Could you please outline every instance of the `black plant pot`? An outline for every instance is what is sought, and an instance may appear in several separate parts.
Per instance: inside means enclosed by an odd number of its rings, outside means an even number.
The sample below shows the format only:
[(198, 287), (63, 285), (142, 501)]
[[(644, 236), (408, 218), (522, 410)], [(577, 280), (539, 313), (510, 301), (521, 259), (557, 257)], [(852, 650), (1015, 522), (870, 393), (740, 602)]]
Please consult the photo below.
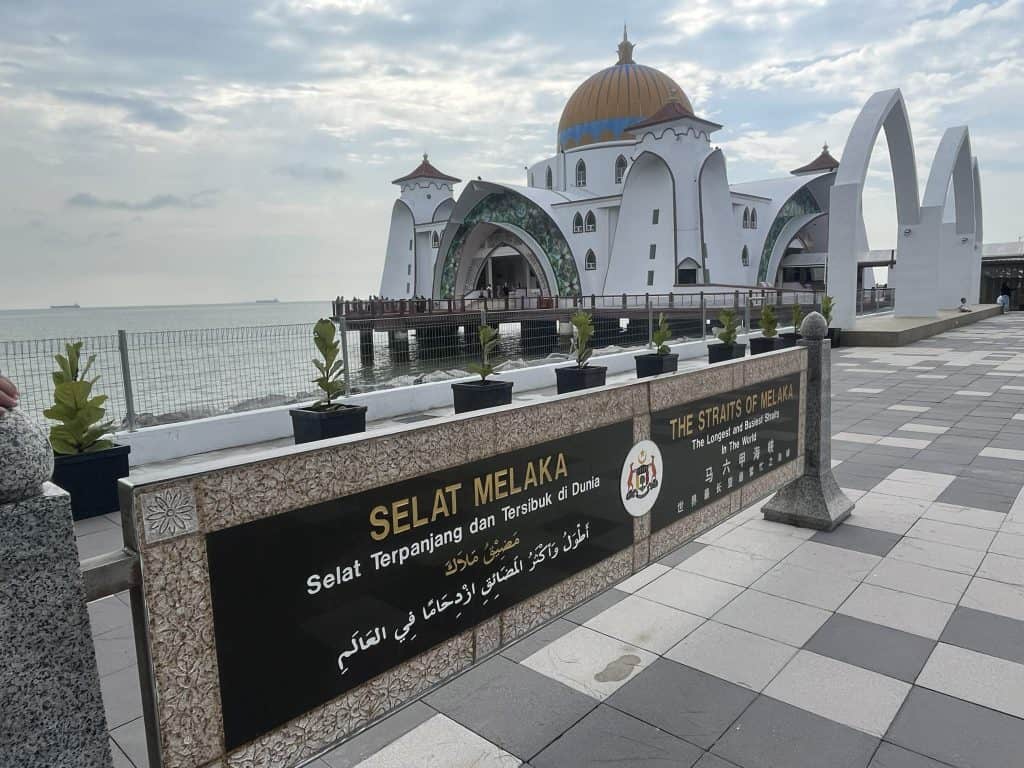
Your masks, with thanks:
[(366, 406), (347, 405), (343, 404), (337, 410), (327, 411), (320, 411), (303, 408), (290, 409), (295, 443), (300, 444), (366, 431)]
[(576, 366), (556, 368), (557, 392), (562, 394), (605, 385), (607, 368), (603, 366), (592, 366), (588, 365), (582, 368)]
[(513, 381), (498, 381), (485, 380), (481, 381), (452, 383), (455, 413), (460, 413), (511, 404), (512, 399)]
[(670, 354), (660, 355), (656, 353), (650, 353), (635, 356), (637, 378), (643, 378), (668, 373), (676, 372), (678, 369), (678, 354)]
[(713, 364), (735, 359), (740, 359), (745, 356), (746, 344), (735, 344), (728, 345), (721, 343), (708, 345), (708, 355), (709, 363)]
[(751, 353), (753, 355), (769, 352), (782, 348), (782, 345), (777, 337), (754, 337), (749, 340)]
[(831, 346), (833, 349), (841, 346), (841, 329), (828, 327), (827, 337), (831, 342)]
[(802, 338), (801, 334), (794, 332), (789, 332), (785, 333), (781, 333), (778, 337), (780, 341), (780, 348), (796, 347), (798, 341)]
[(111, 448), (95, 452), (67, 455), (56, 455), (52, 481), (70, 494), (73, 519), (80, 520), (119, 510), (118, 479), (129, 476), (128, 455), (131, 447), (127, 445), (116, 445)]

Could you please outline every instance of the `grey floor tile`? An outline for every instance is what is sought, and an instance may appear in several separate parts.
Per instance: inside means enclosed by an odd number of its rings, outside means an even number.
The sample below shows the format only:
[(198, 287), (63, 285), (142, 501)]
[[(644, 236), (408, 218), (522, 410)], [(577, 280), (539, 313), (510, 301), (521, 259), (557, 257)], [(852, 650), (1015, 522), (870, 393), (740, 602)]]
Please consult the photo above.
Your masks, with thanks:
[(745, 768), (858, 768), (866, 768), (880, 740), (866, 734), (765, 696), (760, 696), (743, 714), (713, 748), (712, 752)]
[(530, 764), (536, 768), (589, 768), (596, 765), (611, 768), (632, 768), (638, 765), (654, 768), (689, 768), (702, 756), (702, 751), (697, 747), (619, 711), (606, 706), (599, 706), (533, 759)]
[(111, 730), (138, 718), (142, 715), (141, 697), (138, 672), (137, 667), (133, 666), (113, 673), (100, 679), (101, 690), (108, 726)]
[(657, 562), (670, 567), (675, 567), (685, 560), (697, 553), (707, 545), (696, 541), (692, 541), (656, 561)]
[(129, 624), (110, 630), (105, 633), (94, 636), (93, 640), (99, 673), (102, 677), (137, 664), (133, 627)]
[(693, 768), (740, 768), (733, 763), (727, 761), (709, 752), (705, 754), (696, 764)]
[(118, 551), (123, 547), (123, 536), (122, 531), (119, 527), (112, 526), (75, 538), (80, 560), (84, 560), (102, 554)]
[(422, 702), (415, 702), (361, 733), (330, 752), (322, 756), (322, 761), (332, 768), (351, 768), (390, 744), (432, 717), (436, 712)]
[(607, 704), (701, 747), (709, 748), (756, 697), (754, 692), (698, 670), (661, 658), (616, 692), (607, 700)]
[(111, 740), (110, 743), (110, 748), (113, 768), (136, 768), (125, 754), (124, 752), (120, 750), (116, 743)]
[(870, 763), (869, 768), (947, 768), (946, 764), (940, 763), (932, 759), (891, 744), (883, 742)]
[(149, 768), (144, 721), (141, 717), (112, 730), (110, 734), (119, 747), (128, 757), (136, 768)]
[(900, 535), (874, 529), (851, 525), (842, 525), (834, 531), (817, 533), (812, 539), (814, 541), (878, 556), (885, 556), (900, 539)]
[(907, 682), (914, 682), (935, 646), (935, 641), (922, 637), (841, 614), (834, 614), (805, 645), (805, 649)]
[(529, 760), (597, 705), (595, 700), (530, 669), (498, 655), (472, 669), (425, 698), (427, 704), (507, 751), (524, 760)]
[(501, 655), (518, 663), (523, 661), (534, 653), (563, 635), (573, 630), (577, 625), (564, 619), (556, 619), (511, 645), (501, 651)]
[(943, 642), (958, 646), (1018, 663), (1024, 664), (1024, 622), (1015, 619), (970, 608), (960, 606), (955, 609), (940, 639)]
[(625, 598), (629, 593), (614, 588), (606, 590), (580, 606), (564, 615), (565, 619), (577, 624), (582, 624)]
[(959, 768), (1020, 768), (1024, 747), (1024, 721), (962, 700), (921, 688), (914, 687), (887, 733), (885, 740)]
[(92, 632), (94, 636), (103, 634), (113, 629), (131, 625), (131, 609), (115, 596), (110, 596), (88, 604), (88, 610)]

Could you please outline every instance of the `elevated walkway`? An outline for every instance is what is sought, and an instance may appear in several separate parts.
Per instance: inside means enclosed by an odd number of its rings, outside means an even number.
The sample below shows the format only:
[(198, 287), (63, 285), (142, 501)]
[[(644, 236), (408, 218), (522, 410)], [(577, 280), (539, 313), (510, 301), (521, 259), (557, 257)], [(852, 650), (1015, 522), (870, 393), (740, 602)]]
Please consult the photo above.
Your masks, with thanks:
[(857, 319), (853, 328), (841, 330), (841, 346), (878, 347), (891, 347), (902, 346), (966, 325), (1000, 314), (1000, 308), (996, 305), (978, 305), (969, 313), (963, 313), (956, 310), (940, 310), (935, 318), (895, 317), (891, 314), (862, 317)]

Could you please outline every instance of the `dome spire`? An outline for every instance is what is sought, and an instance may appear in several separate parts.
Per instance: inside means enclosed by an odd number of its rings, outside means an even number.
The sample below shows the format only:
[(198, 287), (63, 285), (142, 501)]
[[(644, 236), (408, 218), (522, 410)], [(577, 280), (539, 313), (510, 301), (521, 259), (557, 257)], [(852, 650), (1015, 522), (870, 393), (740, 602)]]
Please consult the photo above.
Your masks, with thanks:
[(618, 65), (634, 64), (632, 53), (635, 46), (629, 41), (628, 37), (626, 24), (624, 24), (623, 31), (623, 38), (618, 47)]

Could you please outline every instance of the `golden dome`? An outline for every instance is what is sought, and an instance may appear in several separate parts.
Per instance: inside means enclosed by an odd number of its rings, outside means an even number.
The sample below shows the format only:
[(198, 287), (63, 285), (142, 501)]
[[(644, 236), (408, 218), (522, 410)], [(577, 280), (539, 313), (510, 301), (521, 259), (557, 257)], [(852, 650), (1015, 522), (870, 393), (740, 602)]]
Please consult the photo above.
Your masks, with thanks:
[(668, 76), (656, 69), (635, 63), (632, 58), (633, 45), (628, 39), (624, 30), (623, 40), (618, 47), (619, 58), (617, 64), (594, 74), (580, 85), (572, 95), (563, 110), (558, 129), (558, 147), (559, 151), (589, 144), (632, 137), (625, 128), (653, 116), (668, 102), (678, 102), (688, 114), (693, 115), (692, 106), (683, 90)]

